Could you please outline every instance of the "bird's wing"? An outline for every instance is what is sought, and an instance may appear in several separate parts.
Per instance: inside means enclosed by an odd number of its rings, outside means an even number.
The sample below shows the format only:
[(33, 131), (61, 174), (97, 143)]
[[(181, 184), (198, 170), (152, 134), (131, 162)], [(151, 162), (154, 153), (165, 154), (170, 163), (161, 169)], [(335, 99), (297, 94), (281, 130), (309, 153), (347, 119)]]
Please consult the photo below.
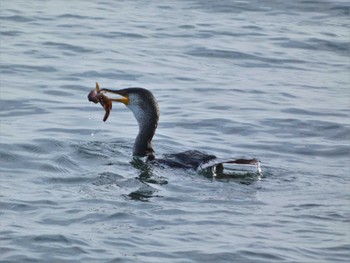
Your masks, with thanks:
[(260, 161), (256, 159), (245, 159), (241, 158), (237, 159), (233, 159), (227, 158), (228, 159), (222, 158), (217, 158), (201, 164), (198, 168), (198, 170), (217, 169), (222, 172), (224, 164), (229, 164), (244, 165), (255, 166), (257, 170), (257, 171), (260, 175), (262, 173), (260, 163)]

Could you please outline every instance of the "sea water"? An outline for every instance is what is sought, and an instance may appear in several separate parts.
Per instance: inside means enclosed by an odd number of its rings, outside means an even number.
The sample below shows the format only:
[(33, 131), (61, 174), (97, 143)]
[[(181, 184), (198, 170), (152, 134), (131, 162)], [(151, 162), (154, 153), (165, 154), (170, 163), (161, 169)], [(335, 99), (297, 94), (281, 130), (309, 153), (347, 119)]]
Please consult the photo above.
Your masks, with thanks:
[[(171, 1), (17, 1), (0, 2), (1, 138), (0, 192), (1, 198), (0, 232), (1, 262), (320, 262), (348, 262), (350, 257), (349, 146), (350, 127), (349, 104), (349, 1), (263, 1), (205, 0)], [(157, 155), (195, 149), (224, 158), (258, 158), (261, 162), (263, 177), (253, 175), (224, 178), (207, 177), (197, 171), (148, 165), (131, 157), (133, 143), (138, 127), (132, 113), (122, 105), (114, 104), (108, 122), (102, 122), (104, 111), (100, 106), (88, 103), (87, 96), (97, 80), (103, 88), (143, 87), (152, 91), (160, 106), (160, 121), (153, 143)]]

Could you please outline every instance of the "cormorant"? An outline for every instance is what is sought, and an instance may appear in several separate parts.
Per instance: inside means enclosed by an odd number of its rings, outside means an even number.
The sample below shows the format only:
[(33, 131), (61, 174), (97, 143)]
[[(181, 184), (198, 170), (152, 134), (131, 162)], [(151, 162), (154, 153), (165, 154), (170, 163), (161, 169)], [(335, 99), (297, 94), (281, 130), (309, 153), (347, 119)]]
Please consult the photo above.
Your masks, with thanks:
[[(118, 90), (104, 89), (100, 89), (98, 83), (96, 83), (96, 89), (91, 91), (88, 96), (88, 100), (102, 105), (106, 112), (103, 121), (106, 121), (112, 108), (112, 102), (117, 102), (122, 103), (131, 110), (139, 125), (139, 131), (134, 143), (133, 150), (133, 156), (142, 157), (147, 157), (147, 161), (155, 162), (167, 165), (171, 167), (202, 169), (210, 168), (215, 172), (222, 172), (224, 163), (256, 165), (259, 173), (261, 172), (260, 167), (260, 162), (256, 159), (219, 159), (215, 156), (206, 154), (196, 150), (192, 150), (174, 154), (166, 154), (161, 158), (155, 158), (152, 143), (152, 139), (156, 130), (159, 118), (159, 109), (158, 104), (153, 94), (147, 89), (136, 87), (127, 88)], [(103, 94), (106, 93), (118, 94), (122, 98), (109, 98)]]

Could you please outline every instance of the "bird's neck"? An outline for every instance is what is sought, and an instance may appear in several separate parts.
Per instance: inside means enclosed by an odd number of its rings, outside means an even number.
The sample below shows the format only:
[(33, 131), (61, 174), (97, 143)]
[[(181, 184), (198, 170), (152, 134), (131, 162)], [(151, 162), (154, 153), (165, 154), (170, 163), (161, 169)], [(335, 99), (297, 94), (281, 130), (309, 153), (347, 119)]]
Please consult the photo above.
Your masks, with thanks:
[(133, 148), (133, 155), (136, 156), (147, 156), (151, 155), (154, 151), (152, 147), (152, 140), (155, 133), (157, 127), (158, 119), (154, 119), (150, 121), (142, 123), (141, 125), (139, 122), (139, 132), (135, 140)]

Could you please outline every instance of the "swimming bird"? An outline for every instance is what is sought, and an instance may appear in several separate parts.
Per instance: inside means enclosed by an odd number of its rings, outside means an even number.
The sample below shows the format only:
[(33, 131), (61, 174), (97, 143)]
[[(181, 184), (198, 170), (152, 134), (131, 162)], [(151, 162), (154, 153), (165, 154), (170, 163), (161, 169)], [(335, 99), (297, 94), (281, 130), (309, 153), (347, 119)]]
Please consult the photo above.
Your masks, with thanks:
[[(112, 107), (112, 102), (118, 102), (123, 104), (131, 110), (139, 126), (139, 130), (133, 146), (133, 156), (142, 157), (147, 157), (147, 161), (163, 164), (172, 167), (199, 169), (205, 169), (210, 168), (215, 170), (215, 172), (222, 172), (224, 163), (239, 164), (257, 165), (258, 171), (260, 171), (260, 162), (256, 159), (220, 159), (213, 155), (208, 154), (195, 150), (191, 150), (174, 154), (166, 154), (159, 158), (155, 158), (154, 151), (152, 144), (152, 140), (157, 127), (160, 113), (158, 104), (153, 94), (145, 88), (133, 87), (118, 90), (104, 89), (100, 89), (98, 83), (96, 83), (96, 89), (91, 91), (88, 96), (89, 101), (96, 103), (100, 103), (104, 108), (106, 112), (103, 121), (106, 121)], [(119, 98), (109, 98), (103, 94), (106, 93), (116, 94), (122, 96)]]

